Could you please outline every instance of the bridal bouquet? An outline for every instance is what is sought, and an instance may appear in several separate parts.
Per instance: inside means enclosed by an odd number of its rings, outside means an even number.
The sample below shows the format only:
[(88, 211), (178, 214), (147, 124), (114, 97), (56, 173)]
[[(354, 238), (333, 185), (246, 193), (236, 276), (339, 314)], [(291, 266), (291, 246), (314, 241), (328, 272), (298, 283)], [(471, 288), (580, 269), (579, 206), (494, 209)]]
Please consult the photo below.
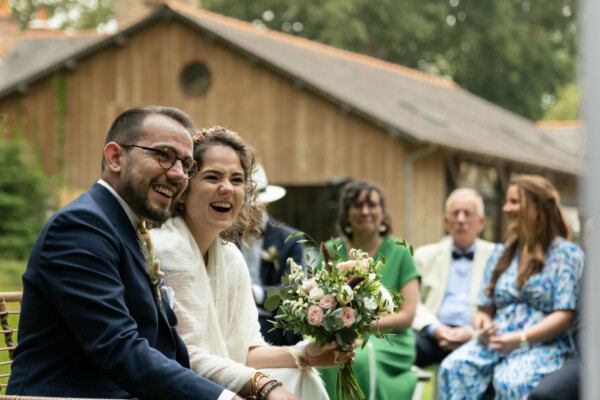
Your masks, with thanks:
[[(323, 256), (322, 265), (313, 271), (308, 270), (310, 276), (305, 276), (303, 268), (290, 259), (290, 274), (282, 278), (283, 287), (279, 290), (273, 287), (268, 289), (268, 298), (264, 306), (273, 311), (279, 306), (274, 323), (275, 327), (312, 337), (322, 345), (333, 340), (338, 343), (338, 350), (348, 348), (356, 338), (362, 339), (364, 348), (371, 334), (389, 340), (386, 335), (392, 330), (382, 331), (377, 326), (377, 318), (397, 311), (399, 302), (404, 302), (402, 295), (387, 289), (380, 282), (380, 270), (385, 264), (385, 257), (375, 260), (362, 250), (350, 249), (349, 260), (343, 262), (334, 243), (332, 255), (325, 245), (321, 244), (320, 249)], [(364, 400), (364, 396), (357, 382), (349, 361), (337, 357), (338, 366), (336, 386), (336, 399)]]

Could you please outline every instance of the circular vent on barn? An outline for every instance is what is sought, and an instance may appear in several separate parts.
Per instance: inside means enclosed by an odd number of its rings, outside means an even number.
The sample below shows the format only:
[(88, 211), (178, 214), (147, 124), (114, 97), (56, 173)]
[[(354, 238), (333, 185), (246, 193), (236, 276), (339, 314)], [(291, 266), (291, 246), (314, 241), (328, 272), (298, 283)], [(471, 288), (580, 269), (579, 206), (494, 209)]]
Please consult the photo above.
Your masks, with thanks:
[(180, 83), (182, 88), (185, 93), (191, 96), (203, 96), (208, 90), (211, 83), (211, 78), (209, 69), (207, 68), (205, 64), (198, 62), (194, 62), (187, 65), (183, 70), (180, 77)]

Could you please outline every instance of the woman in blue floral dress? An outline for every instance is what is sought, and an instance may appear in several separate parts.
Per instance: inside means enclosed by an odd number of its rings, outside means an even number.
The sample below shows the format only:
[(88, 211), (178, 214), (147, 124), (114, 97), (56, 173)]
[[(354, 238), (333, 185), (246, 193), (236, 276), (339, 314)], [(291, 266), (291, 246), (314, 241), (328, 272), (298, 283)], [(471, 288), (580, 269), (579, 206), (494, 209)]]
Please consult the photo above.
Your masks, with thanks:
[(479, 306), (472, 322), (479, 338), (472, 340), (456, 350), (441, 363), (438, 378), (440, 399), (479, 399), (492, 383), (495, 399), (524, 399), (542, 377), (560, 368), (576, 352), (570, 329), (573, 321), (580, 285), (580, 276), (583, 264), (583, 253), (578, 246), (568, 241), (570, 233), (560, 210), (559, 195), (550, 182), (540, 176), (522, 175), (511, 180), (503, 209), (508, 219), (509, 228), (506, 243), (498, 245), (488, 260), (481, 292), (478, 299)]

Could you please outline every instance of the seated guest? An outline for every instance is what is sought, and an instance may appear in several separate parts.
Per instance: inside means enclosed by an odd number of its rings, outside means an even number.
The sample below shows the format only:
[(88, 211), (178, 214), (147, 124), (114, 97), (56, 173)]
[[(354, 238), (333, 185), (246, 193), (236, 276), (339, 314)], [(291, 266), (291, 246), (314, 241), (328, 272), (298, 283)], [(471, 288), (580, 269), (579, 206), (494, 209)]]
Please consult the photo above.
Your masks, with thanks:
[[(372, 337), (366, 346), (358, 351), (353, 367), (358, 384), (367, 398), (381, 400), (411, 399), (418, 378), (411, 368), (415, 360), (415, 343), (411, 327), (418, 301), (418, 274), (409, 250), (404, 246), (396, 244), (398, 240), (391, 235), (391, 222), (386, 210), (383, 192), (376, 186), (367, 182), (351, 182), (345, 186), (340, 197), (340, 205), (337, 226), (341, 236), (326, 243), (331, 250), (335, 244), (343, 261), (348, 259), (348, 251), (353, 248), (362, 250), (375, 259), (385, 257), (385, 265), (381, 270), (381, 283), (387, 288), (395, 290), (403, 295), (407, 301), (399, 304), (399, 311), (378, 319), (379, 330), (393, 330), (389, 337), (393, 344), (384, 339)], [(336, 382), (336, 370), (330, 369), (321, 371), (330, 399), (334, 398)], [(376, 320), (372, 322), (373, 330), (378, 329)], [(322, 265), (320, 259), (316, 265)]]
[[(303, 338), (290, 331), (285, 331), (280, 328), (274, 328), (270, 321), (274, 319), (275, 313), (264, 308), (264, 303), (267, 297), (267, 288), (271, 286), (281, 287), (281, 277), (290, 273), (290, 264), (286, 261), (291, 257), (297, 265), (304, 265), (305, 254), (301, 236), (287, 239), (292, 234), (298, 231), (277, 220), (264, 210), (260, 226), (262, 234), (257, 237), (250, 237), (240, 245), (240, 249), (249, 269), (254, 299), (258, 309), (261, 332), (267, 342), (274, 345), (294, 345)], [(258, 194), (258, 200), (266, 207), (273, 202), (285, 197), (286, 191), (283, 187), (268, 184), (266, 173), (261, 165), (257, 164), (252, 174), (252, 179), (256, 183)]]
[(478, 399), (492, 385), (497, 399), (524, 399), (543, 377), (561, 368), (576, 352), (570, 328), (575, 316), (584, 256), (580, 248), (569, 240), (570, 232), (561, 212), (558, 192), (548, 180), (540, 176), (524, 175), (515, 177), (510, 181), (503, 210), (508, 220), (508, 232), (505, 244), (498, 244), (487, 262), (482, 289), (478, 299), (478, 309), (472, 321), (478, 337), (457, 349), (444, 359), (439, 369), (438, 378), (440, 399)]
[(416, 365), (422, 367), (441, 362), (449, 353), (472, 338), (472, 317), (476, 309), (476, 300), (479, 292), (486, 260), (493, 249), (494, 244), (477, 238), (485, 225), (484, 203), (480, 195), (474, 189), (462, 188), (453, 191), (446, 200), (445, 207), (444, 223), (450, 238), (446, 237), (439, 242), (417, 248), (414, 255), (415, 265), (421, 276), (420, 300), (412, 326), (415, 332), (417, 347)]
[[(574, 358), (565, 362), (562, 368), (544, 377), (534, 389), (530, 392), (528, 400), (579, 400), (580, 394), (582, 361), (581, 342), (581, 331), (584, 325), (582, 320), (583, 316), (582, 304), (583, 302), (583, 292), (585, 285), (585, 279), (582, 278), (579, 306), (576, 313), (576, 318), (573, 327), (573, 334), (578, 353)], [(583, 245), (585, 250), (589, 249), (589, 244), (588, 242), (591, 229), (591, 219), (589, 219), (584, 226)], [(585, 276), (586, 267), (584, 267), (583, 275)]]
[(195, 400), (202, 399), (221, 400), (233, 398), (234, 393), (190, 371), (188, 352), (175, 329), (176, 319), (168, 305), (168, 294), (161, 295), (155, 263), (146, 257), (152, 247), (142, 239), (147, 230), (139, 223), (145, 220), (161, 222), (167, 219), (170, 206), (185, 189), (197, 169), (192, 157), (192, 121), (180, 110), (163, 107), (145, 107), (126, 111), (117, 117), (107, 133), (103, 153), (101, 178), (92, 188), (51, 217), (41, 232), (33, 249), (23, 279), (23, 297), (19, 328), (19, 344), (15, 351), (7, 394), (16, 395), (57, 397), (168, 399)]
[(295, 347), (267, 346), (260, 332), (257, 309), (252, 297), (251, 281), (247, 266), (236, 244), (248, 235), (258, 234), (262, 215), (262, 208), (255, 200), (257, 193), (251, 174), (255, 163), (253, 150), (236, 134), (218, 126), (197, 134), (194, 144), (193, 158), (200, 168), (176, 207), (176, 217), (170, 219), (159, 228), (150, 231), (165, 277), (165, 283), (174, 290), (174, 310), (179, 322), (178, 330), (188, 349), (192, 369), (199, 374), (245, 397), (258, 394), (261, 399), (327, 399), (327, 394), (317, 374), (308, 366), (333, 367), (334, 363), (336, 342), (329, 343), (321, 348), (317, 342), (302, 342)]

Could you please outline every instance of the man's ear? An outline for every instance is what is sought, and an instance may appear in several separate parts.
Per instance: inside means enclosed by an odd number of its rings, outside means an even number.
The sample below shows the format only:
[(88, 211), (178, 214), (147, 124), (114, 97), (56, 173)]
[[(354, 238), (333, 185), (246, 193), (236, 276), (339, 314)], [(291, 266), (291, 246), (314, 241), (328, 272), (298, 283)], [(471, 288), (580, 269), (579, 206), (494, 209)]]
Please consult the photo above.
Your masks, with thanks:
[(486, 216), (484, 215), (482, 216), (478, 216), (477, 222), (478, 226), (478, 230), (477, 234), (480, 235), (484, 229), (486, 220)]
[(114, 173), (120, 173), (123, 167), (122, 162), (123, 161), (121, 157), (123, 154), (123, 150), (118, 144), (114, 142), (110, 142), (104, 147), (103, 151), (103, 155), (105, 159), (107, 167)]

